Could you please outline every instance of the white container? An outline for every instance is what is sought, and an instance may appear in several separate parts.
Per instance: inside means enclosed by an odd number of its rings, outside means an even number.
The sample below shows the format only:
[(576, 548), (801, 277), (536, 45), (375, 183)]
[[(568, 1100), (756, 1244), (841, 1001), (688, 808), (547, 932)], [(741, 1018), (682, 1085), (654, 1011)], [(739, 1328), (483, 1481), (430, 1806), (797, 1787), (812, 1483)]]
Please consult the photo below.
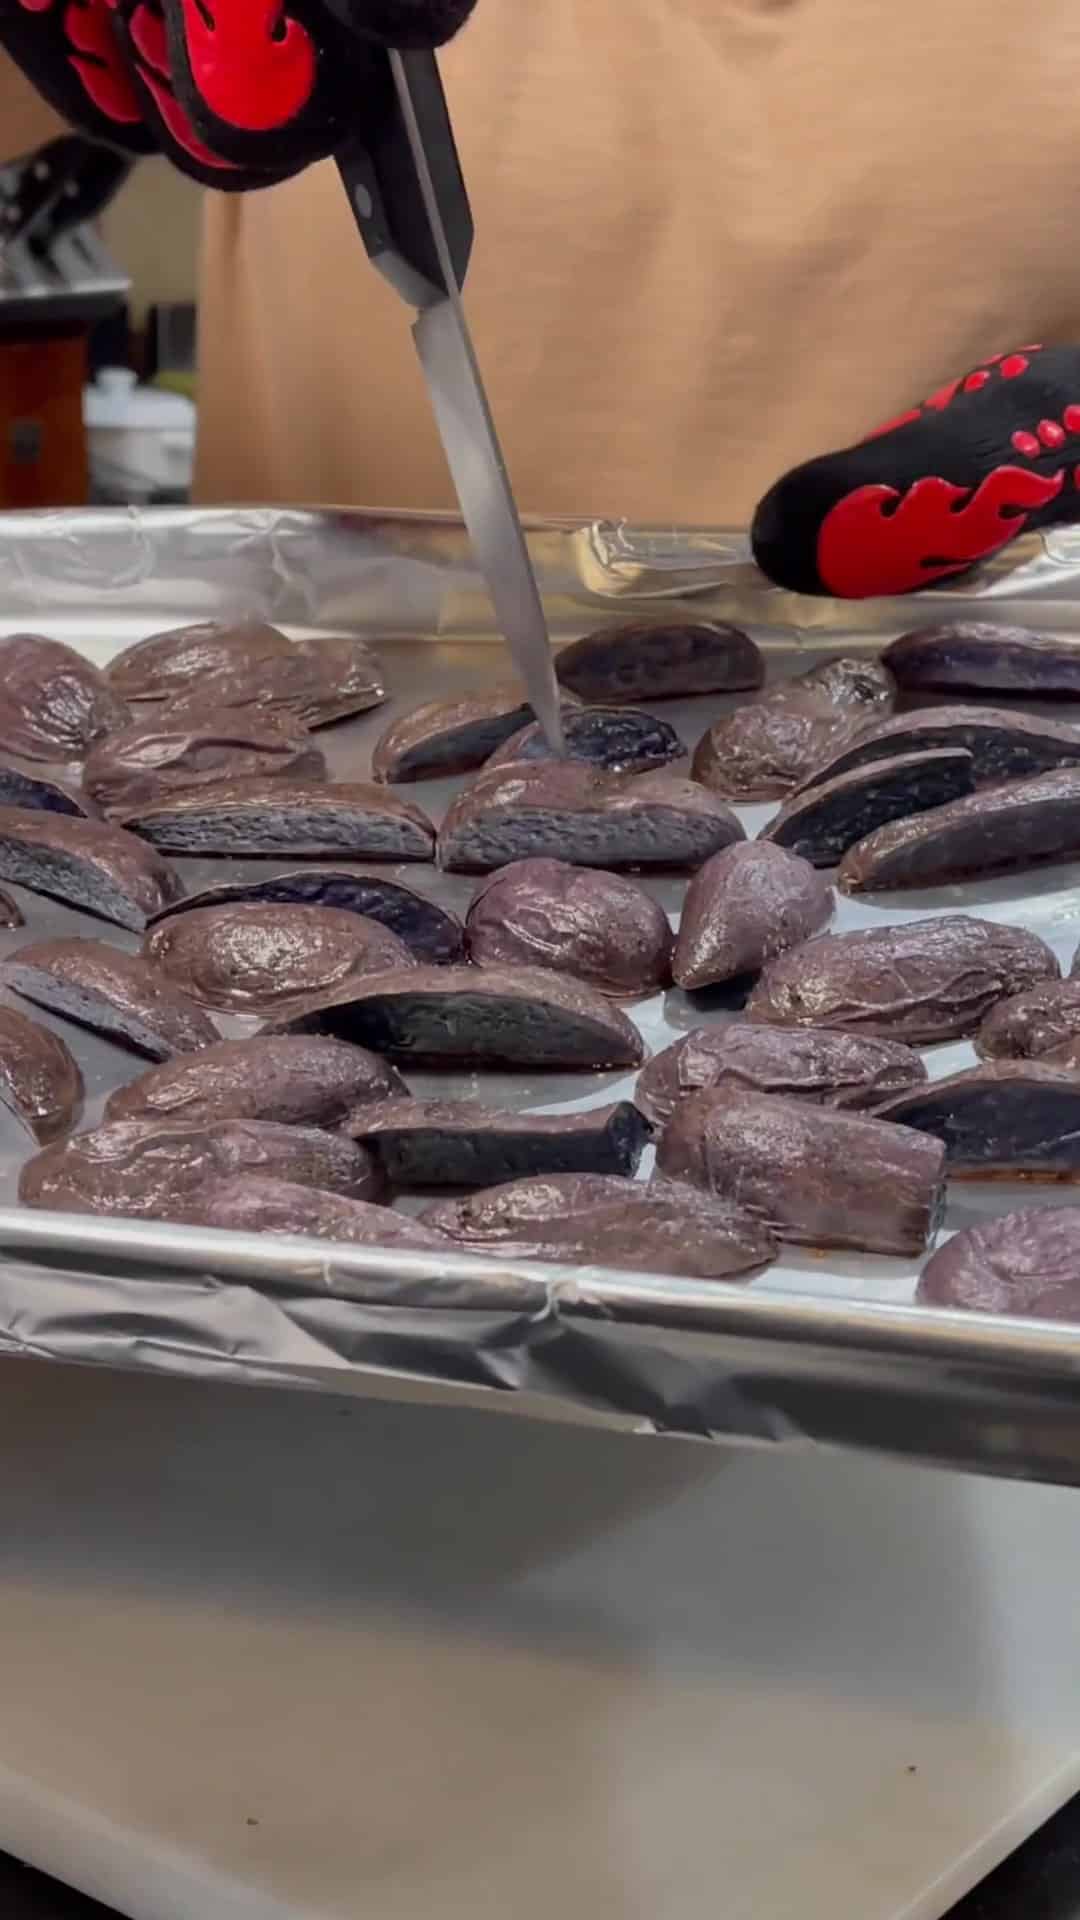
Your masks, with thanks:
[(135, 374), (128, 368), (102, 368), (95, 383), (84, 388), (83, 411), (93, 493), (98, 500), (119, 503), (143, 503), (163, 495), (186, 495), (190, 489), (194, 455), (196, 407), (182, 395), (138, 384)]

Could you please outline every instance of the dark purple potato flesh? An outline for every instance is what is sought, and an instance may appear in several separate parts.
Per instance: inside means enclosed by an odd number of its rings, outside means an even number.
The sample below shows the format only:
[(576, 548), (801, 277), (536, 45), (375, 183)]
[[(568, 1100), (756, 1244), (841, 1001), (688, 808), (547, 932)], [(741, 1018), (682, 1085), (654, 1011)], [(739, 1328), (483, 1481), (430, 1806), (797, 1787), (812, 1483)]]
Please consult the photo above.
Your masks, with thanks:
[(21, 947), (0, 966), (0, 980), (23, 998), (160, 1061), (216, 1044), (220, 1036), (214, 1025), (188, 995), (141, 958), (94, 939), (72, 938), (47, 941)]
[(70, 647), (37, 635), (22, 633), (0, 639), (0, 752), (40, 761), (62, 762), (80, 760), (101, 735), (126, 723), (128, 713), (102, 673)]
[(62, 1038), (11, 1007), (0, 1005), (0, 1102), (9, 1109), (40, 1145), (54, 1140), (69, 1131), (78, 1118), (84, 1096), (81, 1071)]
[(997, 788), (984, 789), (914, 818), (895, 821), (873, 833), (850, 849), (839, 867), (838, 886), (847, 893), (928, 886), (1080, 857), (1080, 767), (1057, 769)]
[(640, 1065), (643, 1055), (642, 1041), (633, 1025), (610, 1001), (579, 981), (534, 968), (417, 967), (410, 970), (377, 975), (301, 1004), (284, 1022), (293, 1033), (330, 1034), (397, 1059), (435, 1065), (551, 1067), (591, 1069)]
[(1059, 977), (1058, 960), (1042, 940), (1026, 930), (962, 915), (948, 916), (823, 936), (770, 963), (752, 992), (747, 1008), (749, 1019), (787, 1027), (823, 1027), (846, 1029), (920, 1046), (971, 1035), (998, 1001)]
[(1073, 1041), (1080, 1041), (1080, 979), (1048, 982), (1000, 1003), (989, 1012), (975, 1036), (975, 1050), (985, 1059), (1022, 1059), (1037, 1058)]
[(946, 749), (967, 751), (972, 757), (974, 782), (977, 787), (1025, 778), (1053, 768), (1080, 763), (1080, 729), (1070, 723), (986, 707), (950, 705), (917, 710), (874, 722), (839, 750), (809, 769), (802, 784), (805, 790), (878, 760)]
[(489, 1109), (471, 1101), (393, 1100), (368, 1108), (355, 1133), (377, 1156), (394, 1188), (485, 1187), (526, 1176), (555, 1173), (586, 1173), (629, 1176), (635, 1173), (650, 1133), (649, 1124), (633, 1104), (622, 1102), (578, 1113), (553, 1115)]
[[(684, 756), (688, 748), (668, 722), (631, 707), (589, 707), (572, 710), (563, 715), (565, 756), (613, 772), (641, 772), (663, 767)], [(489, 766), (558, 758), (537, 722), (517, 732), (486, 761)]]
[(890, 1100), (879, 1109), (880, 1116), (933, 1135), (945, 1145), (950, 1178), (1080, 1179), (1080, 1075), (1039, 1061), (995, 1061), (933, 1082)]
[(778, 1252), (775, 1234), (760, 1220), (738, 1206), (673, 1183), (654, 1181), (648, 1184), (593, 1174), (565, 1174), (534, 1177), (499, 1185), (469, 1197), (438, 1202), (423, 1213), (423, 1222), (458, 1243), (463, 1250), (487, 1252), (505, 1259), (531, 1259), (580, 1267), (586, 1265), (708, 1280), (747, 1280), (770, 1264)]
[(204, 907), (244, 904), (310, 905), (357, 914), (375, 921), (397, 936), (416, 957), (435, 963), (459, 961), (465, 954), (465, 938), (463, 924), (453, 913), (401, 883), (359, 870), (311, 865), (263, 879), (233, 881), (205, 888), (172, 904), (156, 917), (154, 925)]
[(1038, 634), (1027, 629), (976, 622), (964, 622), (917, 629), (900, 637), (887, 648), (883, 658), (904, 692), (986, 692), (1032, 698), (1080, 698), (1080, 643), (1073, 636)]
[(609, 774), (573, 761), (543, 761), (483, 770), (451, 804), (439, 833), (438, 864), (451, 871), (487, 872), (525, 858), (559, 858), (576, 865), (606, 868), (695, 868), (722, 847), (746, 836), (736, 815), (697, 784), (661, 771), (634, 776)]
[(260, 779), (218, 783), (196, 792), (135, 811), (124, 819), (130, 830), (158, 847), (181, 853), (301, 856), (347, 855), (361, 858), (431, 861), (436, 835), (430, 821), (419, 809), (371, 783), (315, 785)]
[[(247, 1233), (299, 1235), (343, 1243), (428, 1252), (448, 1252), (446, 1240), (424, 1225), (387, 1207), (283, 1180), (243, 1176), (209, 1181), (198, 1193), (190, 1194), (170, 1208), (166, 1217), (178, 1223)], [(365, 1281), (333, 1274), (323, 1284), (329, 1293), (348, 1296), (362, 1290)]]
[(921, 1253), (941, 1222), (945, 1193), (945, 1151), (940, 1142), (923, 1133), (864, 1115), (725, 1088), (691, 1095), (678, 1103), (657, 1148), (657, 1172), (739, 1204), (765, 1221), (783, 1240), (903, 1256)]
[(110, 1095), (105, 1108), (105, 1120), (164, 1120), (192, 1127), (228, 1119), (268, 1120), (348, 1131), (359, 1109), (369, 1101), (404, 1095), (409, 1090), (387, 1061), (365, 1049), (320, 1036), (261, 1034), (246, 1040), (221, 1042), (196, 1054), (155, 1067)]
[(83, 787), (108, 816), (125, 817), (138, 807), (155, 805), (173, 796), (225, 780), (255, 778), (309, 782), (327, 779), (325, 756), (302, 728), (256, 711), (237, 711), (182, 725), (173, 723), (167, 711), (158, 719), (143, 717), (98, 743), (83, 768)]
[(877, 661), (839, 657), (718, 718), (699, 741), (692, 760), (692, 776), (713, 791), (745, 802), (781, 797), (799, 785), (813, 768), (851, 742), (865, 726), (891, 710), (894, 689), (890, 677)]
[(346, 1135), (312, 1127), (236, 1119), (199, 1126), (138, 1121), (113, 1121), (43, 1150), (23, 1166), (19, 1184), (19, 1202), (36, 1208), (110, 1216), (160, 1218), (189, 1196), (197, 1197), (211, 1180), (236, 1177), (280, 1179), (369, 1201), (380, 1201), (386, 1188), (383, 1172), (371, 1153)]
[(943, 749), (875, 761), (808, 789), (790, 798), (762, 834), (763, 839), (789, 849), (819, 867), (835, 867), (854, 844), (886, 824), (937, 808), (973, 792), (973, 761), (965, 750)]
[[(372, 755), (372, 771), (375, 781), (403, 783), (436, 778), (479, 769), (504, 742), (520, 733), (533, 720), (533, 710), (518, 687), (497, 687), (489, 694), (469, 694), (456, 699), (426, 703), (392, 720), (377, 742)], [(568, 702), (563, 712), (564, 725), (572, 710)]]
[(91, 796), (65, 781), (49, 777), (30, 766), (20, 766), (8, 761), (0, 763), (0, 807), (42, 811), (88, 818), (99, 818), (99, 810)]
[(160, 922), (144, 938), (145, 958), (172, 981), (185, 983), (188, 993), (202, 1005), (226, 1012), (270, 1015), (367, 974), (415, 965), (414, 957), (398, 938), (373, 920), (327, 908), (246, 903), (196, 909)]
[(634, 1102), (656, 1126), (666, 1124), (681, 1099), (693, 1093), (726, 1087), (801, 1099), (809, 1104), (865, 1111), (924, 1082), (928, 1073), (918, 1054), (902, 1044), (828, 1029), (778, 1029), (733, 1019), (714, 1028), (696, 1028), (645, 1064), (634, 1091)]
[(91, 914), (140, 933), (152, 915), (177, 898), (181, 890), (179, 878), (157, 852), (130, 833), (104, 822), (64, 815), (0, 807), (0, 877), (37, 893), (48, 895)]
[(969, 1311), (1064, 1321), (1080, 1320), (1080, 1207), (1021, 1209), (957, 1233), (933, 1255), (920, 1276), (915, 1297), (920, 1304)]
[(634, 704), (640, 701), (758, 688), (764, 679), (763, 659), (753, 641), (742, 630), (714, 622), (657, 624), (634, 622), (599, 629), (566, 646), (556, 657), (556, 674), (559, 682), (586, 701), (602, 704)]
[(638, 884), (626, 877), (545, 858), (512, 863), (482, 882), (469, 909), (466, 925), (471, 960), (482, 967), (537, 966), (572, 975), (603, 993), (625, 998), (643, 997), (656, 991), (670, 980), (673, 935), (665, 912)]
[(202, 622), (148, 636), (115, 656), (107, 670), (108, 681), (115, 694), (128, 703), (171, 701), (223, 675), (247, 674), (257, 686), (267, 674), (272, 662), (292, 656), (293, 646), (287, 636), (271, 625), (254, 619), (230, 623)]
[(692, 878), (686, 895), (672, 964), (675, 983), (688, 990), (698, 989), (756, 971), (773, 958), (820, 932), (833, 916), (833, 890), (807, 862), (781, 848), (759, 841), (734, 845), (713, 856)]

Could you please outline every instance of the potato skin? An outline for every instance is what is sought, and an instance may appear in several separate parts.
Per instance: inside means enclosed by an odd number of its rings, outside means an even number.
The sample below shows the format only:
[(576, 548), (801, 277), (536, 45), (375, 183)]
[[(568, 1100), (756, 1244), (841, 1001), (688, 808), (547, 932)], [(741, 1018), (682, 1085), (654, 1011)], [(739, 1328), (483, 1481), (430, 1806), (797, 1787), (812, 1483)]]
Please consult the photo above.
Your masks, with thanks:
[(1061, 976), (1052, 950), (1030, 931), (963, 915), (950, 915), (817, 938), (767, 966), (750, 997), (746, 1013), (751, 1020), (791, 1027), (823, 1026), (845, 1029), (919, 1045), (966, 1037), (977, 1029), (988, 1012), (1000, 1000)]
[(515, 862), (494, 872), (476, 891), (465, 922), (471, 958), (478, 966), (540, 966), (571, 975), (616, 998), (645, 997), (669, 981), (673, 933), (664, 910), (631, 878), (597, 869), (583, 869), (555, 859), (537, 858)]
[(759, 970), (764, 964), (822, 931), (832, 918), (834, 899), (832, 887), (806, 860), (767, 841), (737, 843), (714, 855), (695, 873), (686, 894), (673, 963), (674, 980), (686, 990), (698, 989)]
[(822, 1247), (834, 1247), (906, 1256), (922, 1253), (941, 1221), (945, 1192), (945, 1146), (930, 1135), (863, 1115), (811, 1107), (799, 1101), (726, 1089), (692, 1095), (678, 1104), (657, 1149), (657, 1173), (743, 1206), (787, 1240)]

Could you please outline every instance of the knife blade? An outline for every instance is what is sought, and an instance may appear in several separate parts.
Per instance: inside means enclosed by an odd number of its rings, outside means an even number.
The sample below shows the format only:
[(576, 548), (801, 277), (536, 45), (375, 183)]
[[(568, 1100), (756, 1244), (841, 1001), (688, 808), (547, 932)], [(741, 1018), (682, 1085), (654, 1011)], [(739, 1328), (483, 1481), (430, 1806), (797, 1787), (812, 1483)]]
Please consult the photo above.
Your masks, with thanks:
[(348, 141), (336, 157), (352, 211), (372, 262), (416, 311), (413, 336), (460, 509), (502, 632), (540, 725), (554, 752), (564, 751), (559, 695), (546, 620), (521, 523), (460, 296), (474, 237), (471, 214), (435, 56), (425, 52), (389, 52), (371, 107), (366, 137)]

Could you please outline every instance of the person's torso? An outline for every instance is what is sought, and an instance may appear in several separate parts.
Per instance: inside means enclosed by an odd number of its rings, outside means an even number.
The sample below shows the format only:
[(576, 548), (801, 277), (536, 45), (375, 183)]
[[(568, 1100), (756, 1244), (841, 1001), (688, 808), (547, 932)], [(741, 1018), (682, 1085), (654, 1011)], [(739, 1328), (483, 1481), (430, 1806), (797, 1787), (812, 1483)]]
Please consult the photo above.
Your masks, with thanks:
[[(442, 58), (478, 232), (465, 300), (516, 486), (526, 510), (696, 523), (742, 520), (775, 474), (797, 459), (852, 438), (990, 352), (1034, 338), (1080, 338), (1080, 14), (1069, 0), (1024, 9), (1001, 0), (589, 0), (481, 0), (472, 23)], [(407, 311), (368, 265), (332, 165), (270, 192), (210, 205), (202, 312), (201, 497), (445, 506), (453, 499), (411, 344)]]

